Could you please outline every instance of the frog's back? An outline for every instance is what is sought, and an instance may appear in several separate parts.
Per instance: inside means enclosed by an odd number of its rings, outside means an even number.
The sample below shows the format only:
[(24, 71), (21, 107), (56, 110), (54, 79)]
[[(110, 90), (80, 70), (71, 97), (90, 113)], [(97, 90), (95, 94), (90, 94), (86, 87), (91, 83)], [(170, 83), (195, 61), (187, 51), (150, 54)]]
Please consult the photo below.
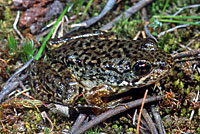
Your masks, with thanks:
[[(61, 46), (48, 52), (49, 56), (53, 60), (52, 64), (59, 62), (66, 65), (74, 74), (77, 78), (83, 81), (95, 81), (99, 84), (104, 83), (114, 86), (135, 86), (135, 83), (139, 81), (143, 77), (149, 73), (155, 68), (158, 68), (168, 70), (172, 60), (171, 56), (170, 56), (158, 49), (155, 44), (154, 40), (150, 39), (136, 40), (137, 41), (131, 40), (116, 40), (118, 39), (112, 40), (105, 39), (103, 40), (99, 40), (95, 38), (85, 39), (70, 40)], [(142, 72), (137, 66), (144, 66)]]

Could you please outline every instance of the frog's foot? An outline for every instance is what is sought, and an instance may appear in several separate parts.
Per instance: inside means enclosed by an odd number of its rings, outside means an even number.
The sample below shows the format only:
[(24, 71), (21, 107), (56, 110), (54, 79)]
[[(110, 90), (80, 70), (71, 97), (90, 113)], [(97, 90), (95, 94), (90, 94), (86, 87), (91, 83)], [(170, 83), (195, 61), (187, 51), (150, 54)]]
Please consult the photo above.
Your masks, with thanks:
[(102, 86), (98, 86), (91, 89), (87, 91), (83, 94), (85, 98), (88, 103), (89, 104), (93, 106), (94, 104), (94, 106), (98, 106), (100, 108), (97, 108), (93, 107), (93, 108), (103, 112), (104, 111), (108, 110), (109, 109), (113, 108), (119, 105), (119, 103), (125, 100), (130, 99), (130, 96), (126, 97), (125, 97), (118, 99), (108, 102), (106, 102), (106, 98), (110, 97), (115, 94), (117, 94), (115, 89), (106, 85), (100, 85)]
[(77, 115), (75, 114), (79, 114), (78, 113), (77, 109), (76, 109), (72, 107), (62, 105), (58, 104), (51, 103), (47, 105), (47, 108), (53, 112), (54, 114), (58, 114), (62, 116), (70, 118), (71, 117)]

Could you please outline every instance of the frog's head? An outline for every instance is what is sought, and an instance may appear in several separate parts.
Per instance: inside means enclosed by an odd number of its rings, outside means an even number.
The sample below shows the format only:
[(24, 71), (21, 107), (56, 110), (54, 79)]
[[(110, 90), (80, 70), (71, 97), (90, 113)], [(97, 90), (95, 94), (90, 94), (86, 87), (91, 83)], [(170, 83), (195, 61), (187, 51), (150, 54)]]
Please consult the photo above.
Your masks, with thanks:
[(144, 86), (149, 85), (158, 81), (164, 77), (168, 74), (170, 69), (174, 66), (173, 58), (168, 54), (159, 49), (156, 44), (154, 40), (150, 39), (144, 39), (142, 43), (140, 45), (140, 53), (141, 51), (140, 57), (135, 58), (137, 59), (132, 65), (132, 70), (134, 74), (135, 78), (132, 83), (134, 86), (135, 87), (139, 88)]

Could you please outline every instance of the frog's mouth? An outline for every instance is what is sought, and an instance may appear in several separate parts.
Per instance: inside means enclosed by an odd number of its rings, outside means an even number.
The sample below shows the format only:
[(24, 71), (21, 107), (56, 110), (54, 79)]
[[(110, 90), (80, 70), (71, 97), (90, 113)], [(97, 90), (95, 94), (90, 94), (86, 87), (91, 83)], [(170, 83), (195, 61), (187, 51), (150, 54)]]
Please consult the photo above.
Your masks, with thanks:
[(139, 88), (152, 84), (156, 82), (157, 82), (163, 78), (167, 76), (169, 69), (165, 68), (167, 69), (164, 69), (154, 68), (150, 73), (145, 76), (141, 77), (137, 82), (134, 82), (134, 87)]

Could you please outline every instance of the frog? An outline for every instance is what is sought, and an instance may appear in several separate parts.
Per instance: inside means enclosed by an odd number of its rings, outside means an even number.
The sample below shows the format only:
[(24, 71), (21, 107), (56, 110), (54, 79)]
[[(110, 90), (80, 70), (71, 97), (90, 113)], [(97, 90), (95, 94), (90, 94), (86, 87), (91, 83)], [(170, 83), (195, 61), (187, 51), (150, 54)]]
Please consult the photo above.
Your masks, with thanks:
[(63, 105), (70, 107), (74, 107), (80, 95), (84, 98), (88, 106), (100, 110), (101, 112), (117, 106), (120, 101), (114, 101), (117, 103), (109, 102), (105, 102), (102, 98), (107, 98), (121, 94), (129, 91), (147, 86), (157, 82), (167, 76), (168, 72), (174, 65), (174, 61), (171, 55), (166, 53), (158, 47), (155, 40), (151, 38), (147, 38), (136, 40), (127, 39), (127, 40), (117, 38), (115, 34), (104, 31), (97, 30), (93, 31), (80, 31), (71, 33), (62, 38), (50, 40), (47, 44), (47, 50), (43, 53), (45, 53), (41, 60), (35, 61), (30, 67), (31, 94), (36, 98), (49, 103), (53, 103)]

